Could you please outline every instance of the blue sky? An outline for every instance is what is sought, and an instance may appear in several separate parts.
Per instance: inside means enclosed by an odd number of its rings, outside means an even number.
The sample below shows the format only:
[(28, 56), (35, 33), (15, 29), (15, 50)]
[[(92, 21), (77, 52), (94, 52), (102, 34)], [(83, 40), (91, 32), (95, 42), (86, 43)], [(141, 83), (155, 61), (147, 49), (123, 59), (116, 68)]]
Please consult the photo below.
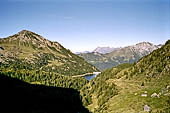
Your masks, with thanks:
[(104, 46), (117, 47), (130, 45), (135, 44), (139, 42), (145, 41), (150, 42), (156, 44), (165, 43), (170, 37), (170, 0), (4, 0), (0, 0), (0, 37), (2, 38), (16, 33), (24, 29), (29, 30), (35, 32), (52, 41), (57, 41), (65, 47), (70, 50), (74, 52), (92, 50), (99, 46)]

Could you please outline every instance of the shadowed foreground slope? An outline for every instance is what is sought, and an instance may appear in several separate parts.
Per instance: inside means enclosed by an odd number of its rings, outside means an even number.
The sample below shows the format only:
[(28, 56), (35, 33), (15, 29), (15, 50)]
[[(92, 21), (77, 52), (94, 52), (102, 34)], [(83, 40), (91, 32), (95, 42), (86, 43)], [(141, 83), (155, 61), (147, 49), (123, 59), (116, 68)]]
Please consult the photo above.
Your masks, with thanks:
[(52, 87), (40, 85), (32, 85), (22, 81), (2, 75), (0, 75), (0, 100), (1, 106), (0, 113), (26, 113), (88, 113), (88, 110), (83, 107), (82, 104), (79, 93), (78, 91), (70, 88), (66, 88)]

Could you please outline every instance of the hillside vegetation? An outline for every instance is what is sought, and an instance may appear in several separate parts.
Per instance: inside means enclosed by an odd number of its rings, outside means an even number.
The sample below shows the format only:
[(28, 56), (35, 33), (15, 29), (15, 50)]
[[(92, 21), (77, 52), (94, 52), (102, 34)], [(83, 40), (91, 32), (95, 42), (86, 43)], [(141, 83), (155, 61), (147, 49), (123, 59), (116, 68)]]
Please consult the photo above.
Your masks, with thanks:
[(170, 111), (170, 69), (170, 40), (168, 41), (167, 41), (165, 45), (139, 60), (137, 63), (131, 64), (124, 64), (104, 71), (91, 81), (88, 85), (88, 94), (91, 100), (89, 101), (92, 102), (88, 104), (88, 109), (89, 107), (90, 111), (96, 112), (107, 113), (136, 113), (138, 112), (143, 113), (147, 112), (158, 113), (169, 113)]
[(53, 72), (58, 73), (64, 75), (78, 75), (90, 72), (98, 71), (95, 67), (90, 64), (89, 64), (81, 58), (74, 54), (69, 50), (66, 49), (57, 42), (52, 42), (35, 33), (31, 32), (32, 31), (23, 30), (15, 35), (0, 39), (0, 61), (3, 65), (4, 64), (10, 68), (11, 67), (16, 70), (19, 69), (36, 70), (40, 70), (48, 72)]
[[(97, 69), (90, 65), (81, 58), (73, 54), (61, 46), (53, 44), (49, 45), (48, 43), (54, 43), (56, 42), (51, 42), (34, 33), (26, 31), (19, 32), (19, 34), (0, 40), (0, 80), (2, 92), (0, 94), (8, 101), (3, 101), (3, 108), (9, 105), (9, 108), (13, 109), (13, 112), (30, 112), (51, 113), (57, 106), (59, 110), (65, 109), (62, 112), (71, 113), (77, 112), (82, 113), (94, 112), (95, 113), (145, 113), (149, 112), (154, 113), (170, 113), (170, 40), (165, 43), (165, 45), (146, 56), (142, 57), (139, 61), (132, 64), (124, 63), (113, 68), (104, 70), (101, 74), (89, 81), (82, 77), (64, 76), (67, 75), (81, 74), (81, 73), (97, 71)], [(19, 106), (24, 109), (19, 109), (15, 103), (18, 99), (19, 103)], [(0, 109), (2, 112), (11, 112), (10, 110)], [(29, 110), (24, 111), (26, 107), (23, 105), (30, 106)], [(34, 102), (31, 105), (26, 102)], [(60, 103), (53, 104), (53, 103), (58, 102)], [(31, 100), (27, 99), (31, 97)], [(29, 34), (31, 37), (27, 36)], [(66, 108), (63, 106), (66, 105)]]
[(160, 46), (151, 44), (152, 43), (146, 42), (142, 42), (135, 45), (125, 47), (121, 48), (116, 48), (110, 52), (108, 53), (102, 54), (97, 52), (85, 53), (78, 54), (78, 55), (86, 60), (86, 61), (95, 66), (100, 70), (104, 70), (105, 69), (111, 68), (124, 63), (133, 63), (137, 61), (144, 56), (145, 56), (151, 53), (152, 51), (157, 49), (161, 47)]
[(88, 113), (87, 109), (83, 107), (79, 93), (77, 90), (70, 88), (53, 87), (49, 86), (39, 85), (33, 85), (14, 78), (8, 77), (6, 75), (0, 74), (0, 87), (1, 91), (0, 95), (1, 99), (1, 106), (0, 113), (59, 113), (84, 113)]

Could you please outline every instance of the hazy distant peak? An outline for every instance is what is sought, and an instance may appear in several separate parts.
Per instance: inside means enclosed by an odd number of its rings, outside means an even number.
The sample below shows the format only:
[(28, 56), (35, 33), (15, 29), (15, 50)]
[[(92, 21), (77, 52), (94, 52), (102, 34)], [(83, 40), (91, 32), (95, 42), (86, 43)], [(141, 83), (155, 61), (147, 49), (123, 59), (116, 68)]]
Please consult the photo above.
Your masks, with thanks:
[(85, 51), (81, 52), (75, 52), (75, 54), (87, 53), (92, 53), (89, 51)]
[[(141, 42), (133, 45), (131, 45), (124, 47), (117, 48), (103, 47), (99, 47), (94, 50), (91, 54), (80, 54), (79, 56), (83, 57), (86, 61), (96, 66), (97, 68), (101, 70), (113, 67), (123, 63), (132, 63), (138, 61), (140, 58), (149, 54), (154, 50), (155, 50), (161, 47), (161, 45), (155, 45), (149, 42)], [(110, 49), (111, 52), (110, 52), (106, 49)], [(109, 52), (105, 54), (102, 54), (106, 52)]]
[(137, 43), (136, 46), (152, 46), (155, 45), (149, 42), (139, 42), (141, 43)]
[(149, 48), (157, 48), (157, 45), (155, 45), (149, 42), (140, 42), (142, 43), (138, 43), (133, 47), (140, 47), (144, 49)]
[(160, 48), (160, 47), (149, 42), (139, 42), (141, 43), (136, 43), (138, 44), (130, 46), (126, 47), (128, 48), (133, 52), (137, 54), (142, 57), (143, 56), (144, 56), (151, 53), (152, 51), (157, 49)]
[(98, 47), (92, 52), (95, 52), (103, 54), (109, 53), (115, 50), (119, 49), (120, 48), (108, 47)]

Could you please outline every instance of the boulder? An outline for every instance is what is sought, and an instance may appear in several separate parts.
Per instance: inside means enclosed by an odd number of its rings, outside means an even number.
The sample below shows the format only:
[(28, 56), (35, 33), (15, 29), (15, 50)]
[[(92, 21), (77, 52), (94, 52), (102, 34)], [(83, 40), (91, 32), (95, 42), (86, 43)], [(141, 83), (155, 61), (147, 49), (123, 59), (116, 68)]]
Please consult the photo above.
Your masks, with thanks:
[(153, 99), (153, 97), (157, 97), (157, 93), (153, 93), (151, 96)]
[(147, 105), (144, 106), (144, 111), (147, 112), (151, 111), (151, 108)]
[(147, 97), (147, 94), (141, 94), (142, 97)]

